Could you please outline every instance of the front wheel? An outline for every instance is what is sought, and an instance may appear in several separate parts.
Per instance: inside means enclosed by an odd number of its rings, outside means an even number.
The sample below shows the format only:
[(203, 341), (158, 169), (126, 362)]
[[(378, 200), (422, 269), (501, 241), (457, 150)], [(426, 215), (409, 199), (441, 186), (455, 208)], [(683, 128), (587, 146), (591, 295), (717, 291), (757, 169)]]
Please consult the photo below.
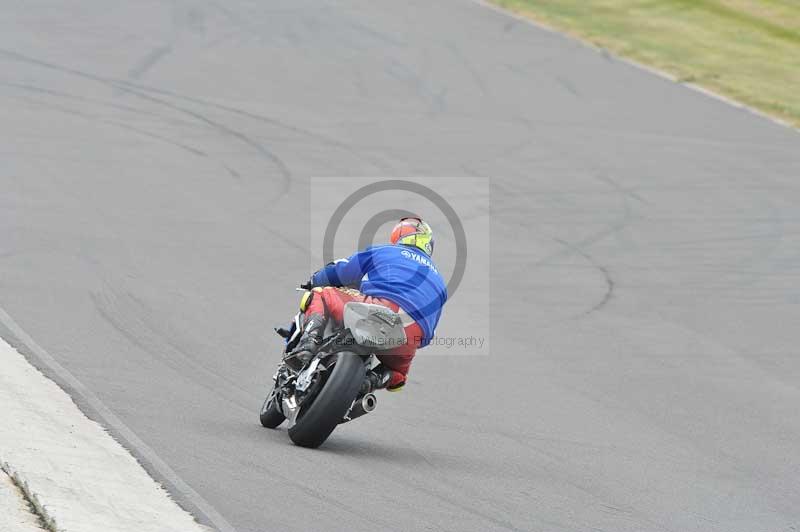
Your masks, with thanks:
[(365, 377), (366, 369), (361, 357), (352, 353), (342, 352), (337, 355), (337, 360), (324, 386), (310, 406), (303, 408), (296, 422), (288, 431), (289, 436), (296, 445), (312, 448), (319, 447), (327, 438), (341, 421), (359, 392)]
[(267, 428), (276, 428), (286, 419), (282, 412), (277, 408), (275, 391), (273, 390), (265, 400), (260, 413), (260, 421), (262, 425)]

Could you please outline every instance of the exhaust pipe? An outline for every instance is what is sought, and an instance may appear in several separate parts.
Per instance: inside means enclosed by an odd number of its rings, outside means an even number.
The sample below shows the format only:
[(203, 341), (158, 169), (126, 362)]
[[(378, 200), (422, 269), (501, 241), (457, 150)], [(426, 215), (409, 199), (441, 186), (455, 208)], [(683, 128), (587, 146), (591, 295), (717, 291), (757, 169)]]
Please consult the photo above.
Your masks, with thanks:
[(347, 422), (362, 416), (374, 410), (377, 404), (377, 399), (375, 395), (371, 393), (366, 394), (356, 398), (348, 411), (342, 419), (341, 423)]
[(375, 395), (371, 393), (364, 395), (362, 399), (361, 404), (365, 412), (369, 412), (373, 411), (376, 407), (377, 403), (377, 399)]

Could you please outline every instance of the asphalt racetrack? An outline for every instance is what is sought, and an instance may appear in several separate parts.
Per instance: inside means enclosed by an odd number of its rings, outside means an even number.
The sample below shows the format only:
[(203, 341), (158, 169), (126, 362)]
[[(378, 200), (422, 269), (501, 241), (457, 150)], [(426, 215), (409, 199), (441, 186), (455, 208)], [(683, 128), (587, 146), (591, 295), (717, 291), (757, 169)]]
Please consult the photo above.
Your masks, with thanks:
[[(800, 527), (800, 137), (796, 132), (484, 6), (465, 0), (420, 1), (126, 2), (4, 2), (0, 9), (0, 307), (147, 445), (193, 493), (189, 493), (129, 441), (125, 442), (201, 521), (241, 532), (326, 530), (782, 532)], [(376, 413), (339, 429), (321, 450), (291, 446), (285, 432), (260, 428), (256, 416), (278, 356), (279, 338), (270, 330), (295, 312), (297, 284), (310, 272), (309, 203), (312, 176), (485, 176), (491, 179), (491, 210), (482, 212), (491, 226), (490, 355), (417, 357), (406, 391), (381, 395)], [(444, 313), (443, 328), (475, 312), (455, 296)], [(20, 345), (6, 322), (0, 334)], [(485, 255), (483, 237), (471, 248)], [(198, 510), (200, 499), (217, 514)]]

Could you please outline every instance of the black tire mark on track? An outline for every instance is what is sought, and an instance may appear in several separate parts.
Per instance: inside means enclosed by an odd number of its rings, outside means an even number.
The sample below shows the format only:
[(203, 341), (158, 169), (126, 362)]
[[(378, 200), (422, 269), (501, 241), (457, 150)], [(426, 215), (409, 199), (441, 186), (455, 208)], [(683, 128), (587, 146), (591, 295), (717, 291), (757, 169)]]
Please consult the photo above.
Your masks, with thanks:
[(575, 316), (571, 319), (581, 318), (601, 309), (610, 301), (613, 296), (615, 288), (615, 283), (607, 268), (600, 264), (587, 252), (557, 237), (555, 241), (571, 250), (585, 259), (597, 270), (603, 275), (606, 285), (606, 291), (602, 298), (590, 308)]
[(295, 133), (319, 142), (328, 146), (340, 149), (361, 160), (369, 163), (386, 172), (390, 169), (385, 162), (375, 158), (366, 156), (360, 151), (345, 143), (321, 134), (286, 123), (280, 120), (238, 108), (190, 96), (159, 88), (151, 87), (125, 81), (119, 81), (119, 83), (128, 86), (147, 92), (156, 93), (211, 108), (222, 110), (268, 124), (274, 127)]
[(109, 125), (130, 131), (149, 138), (161, 141), (201, 157), (208, 157), (207, 153), (193, 147), (154, 133), (132, 126), (111, 120), (105, 119), (96, 115), (46, 102), (32, 98), (26, 97), (15, 97), (18, 99), (32, 103), (40, 107), (45, 108), (86, 119), (86, 120), (103, 124)]
[(289, 169), (281, 159), (269, 150), (245, 134), (230, 128), (222, 123), (215, 121), (202, 114), (192, 110), (149, 95), (139, 90), (126, 87), (121, 83), (113, 82), (116, 86), (138, 97), (161, 105), (195, 118), (200, 121), (205, 123), (221, 132), (238, 139), (254, 149), (272, 163), (278, 170), (283, 180), (283, 186), (276, 199), (288, 193), (290, 186), (292, 174)]
[(211, 119), (198, 112), (176, 105), (164, 100), (146, 94), (141, 90), (134, 89), (132, 84), (111, 78), (104, 77), (68, 67), (29, 57), (14, 51), (0, 48), (0, 54), (12, 60), (30, 64), (57, 71), (104, 84), (114, 89), (119, 89), (145, 100), (149, 101), (193, 117), (198, 120), (227, 135), (236, 138), (254, 149), (273, 164), (277, 169), (283, 181), (283, 188), (277, 196), (278, 198), (288, 193), (291, 180), (291, 173), (283, 161), (266, 148), (246, 135)]
[[(617, 220), (610, 223), (603, 229), (588, 235), (570, 246), (546, 256), (531, 264), (532, 267), (540, 267), (551, 263), (556, 259), (573, 255), (602, 240), (623, 230), (633, 222), (634, 214), (629, 201), (630, 196), (643, 203), (647, 203), (644, 199), (634, 192), (622, 187), (612, 179), (593, 173), (593, 177), (613, 189), (622, 198), (622, 214)], [(576, 154), (567, 152), (560, 146), (552, 142), (548, 144), (553, 152), (559, 153), (566, 158), (577, 158)], [(512, 122), (520, 123), (529, 129), (532, 133), (537, 131), (535, 123), (524, 117), (519, 117)], [(583, 160), (584, 165), (588, 168), (597, 168), (600, 164), (592, 160)], [(503, 187), (499, 182), (493, 185)], [(542, 138), (538, 142), (545, 142)], [(512, 194), (512, 190), (506, 189)]]
[(456, 57), (473, 80), (475, 85), (479, 90), (481, 94), (484, 98), (488, 98), (490, 95), (487, 84), (480, 71), (474, 66), (466, 55), (452, 42), (448, 42), (445, 46), (455, 58)]
[(129, 71), (128, 76), (132, 79), (139, 79), (149, 70), (165, 56), (172, 51), (172, 45), (165, 45), (156, 48), (146, 55)]
[(249, 414), (259, 399), (242, 393), (241, 385), (206, 367), (187, 353), (170, 334), (175, 334), (174, 330), (167, 334), (160, 330), (165, 324), (154, 318), (151, 311), (147, 309), (143, 302), (130, 293), (122, 293), (117, 289), (107, 287), (104, 291), (91, 293), (90, 297), (99, 315), (124, 338), (141, 350), (199, 386), (208, 390), (215, 396), (226, 401)]
[(185, 127), (200, 127), (196, 123), (171, 117), (166, 117), (157, 113), (136, 107), (123, 104), (119, 104), (105, 100), (86, 97), (52, 89), (26, 84), (7, 82), (0, 82), (0, 86), (5, 86), (19, 89), (35, 93), (44, 94), (57, 97), (64, 99), (88, 103), (97, 106), (110, 108), (133, 113), (139, 115), (153, 117), (168, 123)]

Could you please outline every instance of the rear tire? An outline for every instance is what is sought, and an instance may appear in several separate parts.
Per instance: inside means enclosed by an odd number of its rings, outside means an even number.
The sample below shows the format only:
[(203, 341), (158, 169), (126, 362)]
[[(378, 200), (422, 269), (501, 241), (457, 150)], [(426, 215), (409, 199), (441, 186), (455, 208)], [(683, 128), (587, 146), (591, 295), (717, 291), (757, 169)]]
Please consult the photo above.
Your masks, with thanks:
[(295, 444), (303, 447), (314, 448), (319, 447), (328, 437), (341, 421), (359, 392), (366, 374), (366, 368), (361, 357), (352, 353), (342, 352), (337, 355), (337, 361), (327, 381), (306, 412), (301, 412), (301, 416), (288, 431), (289, 436)]
[(260, 413), (260, 423), (266, 428), (274, 429), (278, 427), (286, 418), (278, 409), (276, 405), (274, 390), (265, 400)]

